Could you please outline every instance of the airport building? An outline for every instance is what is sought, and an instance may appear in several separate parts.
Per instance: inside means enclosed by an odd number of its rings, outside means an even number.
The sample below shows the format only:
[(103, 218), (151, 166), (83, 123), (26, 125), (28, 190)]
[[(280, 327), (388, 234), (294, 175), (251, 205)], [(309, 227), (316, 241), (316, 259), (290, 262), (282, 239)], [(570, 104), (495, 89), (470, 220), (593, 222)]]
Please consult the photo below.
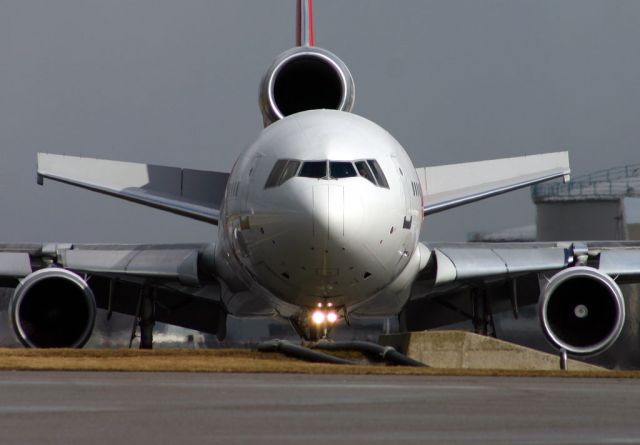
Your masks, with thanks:
[(544, 183), (532, 187), (532, 199), (536, 206), (536, 219), (535, 224), (488, 233), (478, 232), (470, 233), (468, 239), (473, 242), (524, 241), (589, 240), (640, 240), (640, 164), (636, 164), (599, 171), (573, 179), (568, 183)]
[(537, 239), (541, 241), (564, 239), (600, 240), (640, 240), (640, 163), (596, 172), (579, 178), (566, 184), (541, 184), (532, 188), (532, 197), (537, 209)]

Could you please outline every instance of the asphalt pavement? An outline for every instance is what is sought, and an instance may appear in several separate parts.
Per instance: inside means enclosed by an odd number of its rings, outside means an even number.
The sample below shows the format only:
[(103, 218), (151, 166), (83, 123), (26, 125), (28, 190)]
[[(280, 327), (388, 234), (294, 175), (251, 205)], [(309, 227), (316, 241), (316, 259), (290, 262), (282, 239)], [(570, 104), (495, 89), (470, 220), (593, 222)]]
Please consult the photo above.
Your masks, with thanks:
[(128, 444), (285, 444), (419, 443), (424, 444), (640, 444), (640, 382), (636, 380), (609, 379), (469, 377), (369, 376), (272, 374), (160, 373), (16, 372), (0, 372), (0, 444)]

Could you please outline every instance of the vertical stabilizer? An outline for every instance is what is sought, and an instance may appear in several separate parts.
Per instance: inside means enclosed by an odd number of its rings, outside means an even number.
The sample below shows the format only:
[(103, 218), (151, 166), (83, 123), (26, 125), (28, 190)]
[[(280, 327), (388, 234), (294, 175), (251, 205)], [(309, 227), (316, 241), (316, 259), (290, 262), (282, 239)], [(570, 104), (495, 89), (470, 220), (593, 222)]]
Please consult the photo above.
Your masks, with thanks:
[(312, 47), (314, 43), (313, 21), (312, 0), (297, 0), (297, 16), (296, 39), (296, 46)]

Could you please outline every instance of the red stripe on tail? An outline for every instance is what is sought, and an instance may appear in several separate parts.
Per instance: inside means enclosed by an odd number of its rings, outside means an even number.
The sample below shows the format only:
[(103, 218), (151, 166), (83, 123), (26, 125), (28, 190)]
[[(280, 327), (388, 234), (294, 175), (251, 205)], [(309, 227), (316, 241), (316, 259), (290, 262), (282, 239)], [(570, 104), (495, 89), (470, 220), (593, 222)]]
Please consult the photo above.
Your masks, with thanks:
[(313, 9), (312, 0), (297, 0), (297, 11), (296, 15), (297, 19), (296, 26), (296, 46), (314, 46), (313, 13)]

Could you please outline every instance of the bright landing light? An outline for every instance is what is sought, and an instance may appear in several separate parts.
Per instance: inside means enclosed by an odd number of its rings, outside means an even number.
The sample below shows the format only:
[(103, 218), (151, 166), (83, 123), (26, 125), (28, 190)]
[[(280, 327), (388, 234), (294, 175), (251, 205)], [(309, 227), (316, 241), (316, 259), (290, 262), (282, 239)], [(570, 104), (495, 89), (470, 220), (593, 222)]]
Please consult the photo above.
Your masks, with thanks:
[(312, 315), (312, 319), (313, 323), (319, 325), (325, 322), (325, 316), (324, 312), (320, 310), (315, 310)]
[(336, 322), (339, 318), (337, 312), (332, 310), (328, 312), (322, 311), (324, 310), (316, 309), (312, 314), (311, 318), (313, 323), (317, 325), (320, 325), (326, 322), (332, 324)]

